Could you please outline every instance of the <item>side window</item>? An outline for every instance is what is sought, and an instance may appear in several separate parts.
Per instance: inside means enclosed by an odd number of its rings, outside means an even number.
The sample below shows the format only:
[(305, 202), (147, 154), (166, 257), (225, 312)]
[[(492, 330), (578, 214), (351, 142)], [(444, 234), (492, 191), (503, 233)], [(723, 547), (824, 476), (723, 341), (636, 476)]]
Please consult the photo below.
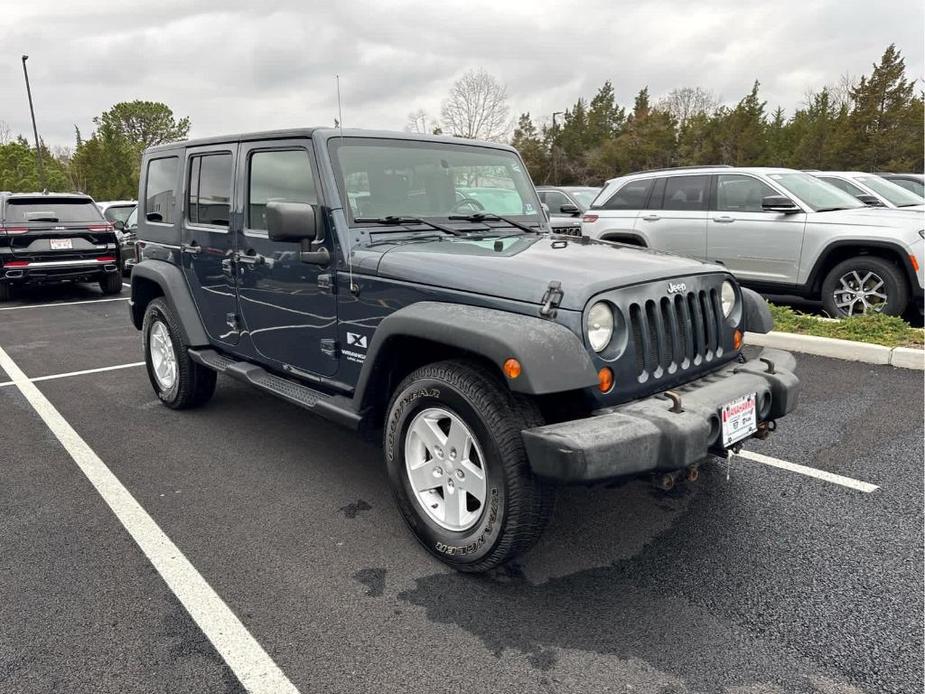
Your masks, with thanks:
[(693, 175), (691, 176), (673, 176), (668, 178), (666, 182), (663, 205), (661, 209), (668, 210), (698, 211), (707, 209), (707, 200), (709, 189), (709, 176), (703, 175)]
[(247, 228), (266, 231), (266, 206), (268, 202), (277, 201), (314, 203), (318, 201), (308, 154), (304, 149), (293, 150), (259, 151), (251, 154), (248, 182)]
[(855, 197), (866, 194), (866, 192), (857, 186), (849, 182), (839, 178), (829, 177), (818, 177), (823, 181), (830, 184)]
[(618, 210), (637, 210), (645, 208), (648, 195), (653, 183), (653, 179), (643, 179), (628, 182), (624, 185), (603, 205), (603, 209)]
[(190, 173), (188, 193), (188, 218), (191, 223), (228, 227), (230, 218), (230, 208), (232, 192), (232, 156), (229, 152), (219, 154), (197, 155), (190, 158)]
[(176, 220), (175, 188), (177, 179), (178, 157), (168, 157), (150, 160), (147, 169), (144, 201), (146, 218), (148, 221), (172, 224)]
[(561, 207), (563, 205), (573, 204), (567, 196), (557, 191), (550, 191), (545, 194), (546, 196), (543, 202), (545, 202), (549, 208), (551, 216), (562, 216)]
[(761, 181), (750, 176), (729, 174), (719, 174), (717, 178), (717, 211), (754, 212), (763, 212), (762, 199), (767, 196), (780, 195), (773, 188)]

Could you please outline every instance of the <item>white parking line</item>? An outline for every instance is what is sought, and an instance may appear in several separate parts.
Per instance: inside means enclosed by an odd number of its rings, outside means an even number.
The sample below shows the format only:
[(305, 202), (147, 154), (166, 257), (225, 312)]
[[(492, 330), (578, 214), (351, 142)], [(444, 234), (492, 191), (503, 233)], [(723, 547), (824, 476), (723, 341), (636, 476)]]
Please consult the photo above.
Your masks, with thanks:
[(0, 346), (0, 366), (35, 410), (108, 505), (176, 596), (246, 689), (253, 694), (298, 694), (298, 691), (230, 609), (183, 554), (96, 454)]
[(742, 450), (738, 456), (760, 463), (812, 477), (867, 493), (875, 492), (879, 487), (875, 485), (825, 471), (793, 463), (750, 451)]
[[(142, 361), (112, 366), (50, 375), (28, 379), (32, 382), (38, 382), (97, 373), (142, 366), (146, 363)], [(0, 382), (0, 387), (6, 387), (15, 385), (15, 381), (10, 381)]]
[(120, 298), (98, 299), (64, 302), (41, 304), (33, 304), (0, 308), (0, 311), (7, 311), (48, 307), (67, 306), (83, 304), (99, 303), (121, 301), (129, 301), (130, 297), (118, 297)]

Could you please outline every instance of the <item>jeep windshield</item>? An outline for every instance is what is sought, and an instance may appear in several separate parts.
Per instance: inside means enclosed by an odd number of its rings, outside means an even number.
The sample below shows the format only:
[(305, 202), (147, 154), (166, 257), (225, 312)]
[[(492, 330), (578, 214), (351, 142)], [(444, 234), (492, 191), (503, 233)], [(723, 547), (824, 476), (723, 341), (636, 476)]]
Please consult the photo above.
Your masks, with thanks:
[(893, 205), (897, 207), (908, 207), (922, 205), (925, 201), (922, 197), (888, 180), (877, 176), (872, 175), (868, 176), (858, 177), (854, 180), (856, 180), (869, 188)]
[(820, 180), (809, 174), (798, 172), (789, 172), (785, 173), (769, 173), (769, 178), (778, 184), (809, 207), (815, 212), (821, 212), (861, 208), (866, 206), (849, 194), (830, 184)]
[(419, 220), (433, 229), (443, 225), (456, 225), (468, 221), (482, 224), (479, 233), (496, 228), (484, 223), (489, 221), (528, 230), (545, 225), (540, 204), (520, 157), (511, 151), (471, 145), (424, 141), (348, 137), (330, 139), (329, 148), (341, 194), (346, 204), (350, 224), (375, 224), (385, 220)]

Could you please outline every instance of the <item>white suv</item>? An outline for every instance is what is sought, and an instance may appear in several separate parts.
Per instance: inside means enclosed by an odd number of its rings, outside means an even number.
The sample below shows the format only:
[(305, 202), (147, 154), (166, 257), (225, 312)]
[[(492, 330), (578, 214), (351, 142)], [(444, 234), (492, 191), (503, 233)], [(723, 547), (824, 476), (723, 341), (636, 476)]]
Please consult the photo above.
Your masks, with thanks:
[(811, 171), (812, 175), (850, 194), (862, 202), (895, 209), (900, 208), (904, 209), (925, 210), (925, 198), (878, 175), (855, 171)]
[(834, 317), (876, 311), (900, 316), (912, 300), (921, 306), (923, 290), (925, 216), (922, 212), (867, 207), (850, 195), (806, 173), (783, 168), (751, 168), (715, 166), (678, 168), (643, 172), (609, 180), (582, 219), (584, 236), (650, 247), (726, 265), (743, 284), (768, 294), (787, 294), (822, 300), (825, 310)]

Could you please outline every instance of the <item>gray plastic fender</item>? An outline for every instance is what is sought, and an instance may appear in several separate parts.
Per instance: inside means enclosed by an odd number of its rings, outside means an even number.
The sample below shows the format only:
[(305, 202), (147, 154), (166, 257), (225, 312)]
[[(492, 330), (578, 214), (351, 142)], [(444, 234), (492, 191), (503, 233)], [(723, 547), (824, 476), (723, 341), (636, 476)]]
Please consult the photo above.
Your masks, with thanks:
[(506, 379), (512, 391), (530, 394), (541, 394), (561, 392), (598, 385), (597, 373), (581, 340), (573, 332), (563, 325), (536, 317), (487, 308), (440, 302), (418, 302), (397, 310), (382, 321), (375, 332), (358, 381), (356, 396), (362, 403), (366, 387), (380, 355), (386, 348), (390, 340), (397, 337), (415, 337), (462, 349), (488, 359), (500, 369), (507, 359), (514, 358), (522, 364), (522, 374), (515, 379)]
[(210, 343), (182, 272), (176, 265), (160, 260), (144, 260), (133, 267), (131, 278), (131, 297), (130, 304), (133, 322), (137, 329), (141, 329), (145, 309), (151, 298), (149, 287), (151, 282), (157, 285), (178, 321), (189, 346), (204, 346)]
[(767, 302), (761, 295), (754, 291), (743, 287), (740, 287), (743, 301), (744, 321), (745, 330), (755, 333), (769, 333), (773, 328), (774, 322)]

